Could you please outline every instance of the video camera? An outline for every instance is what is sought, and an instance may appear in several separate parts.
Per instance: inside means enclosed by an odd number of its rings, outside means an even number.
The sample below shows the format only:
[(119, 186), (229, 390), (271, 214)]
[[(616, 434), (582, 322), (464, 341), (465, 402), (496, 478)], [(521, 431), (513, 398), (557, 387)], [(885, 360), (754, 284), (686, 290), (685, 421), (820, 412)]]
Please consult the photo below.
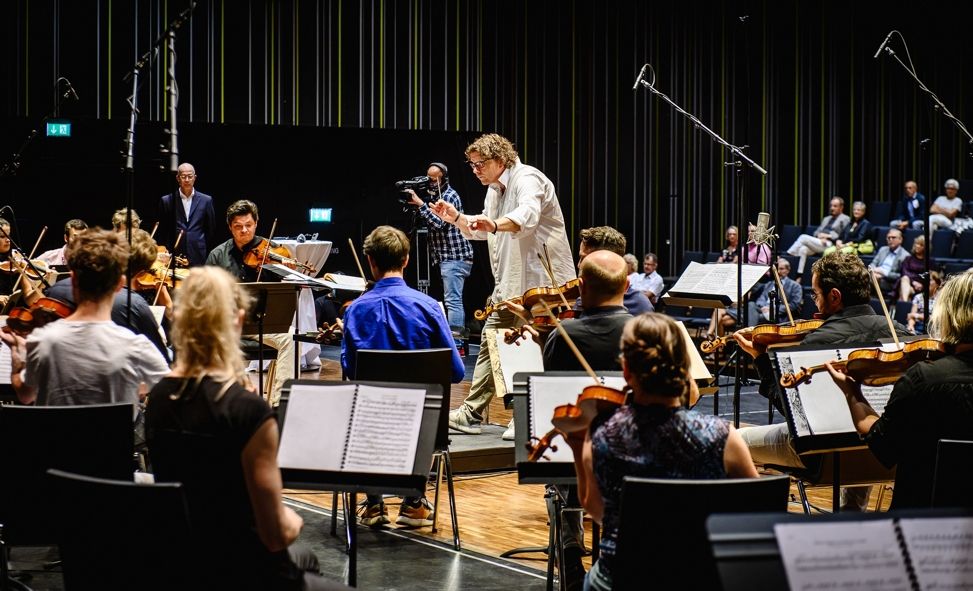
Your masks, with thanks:
[[(423, 176), (417, 176), (407, 180), (401, 180), (394, 183), (396, 190), (403, 192), (410, 190), (414, 191), (420, 199), (427, 203), (431, 203), (437, 200), (438, 196), (435, 191), (436, 185), (429, 176), (421, 175)], [(409, 201), (409, 198), (400, 196), (399, 201), (406, 205)]]

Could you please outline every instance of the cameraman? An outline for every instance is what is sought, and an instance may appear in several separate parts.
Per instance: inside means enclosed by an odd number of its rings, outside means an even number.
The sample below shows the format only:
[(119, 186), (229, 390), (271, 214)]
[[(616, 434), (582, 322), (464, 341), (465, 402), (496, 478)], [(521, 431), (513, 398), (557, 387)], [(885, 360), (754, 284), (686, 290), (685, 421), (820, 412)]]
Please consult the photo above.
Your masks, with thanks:
[(429, 196), (425, 201), (411, 189), (404, 190), (410, 194), (409, 204), (418, 208), (417, 212), (428, 228), (431, 247), (432, 262), (439, 265), (444, 288), (444, 299), (449, 325), (456, 329), (465, 329), (465, 316), (463, 300), (463, 290), (465, 279), (470, 275), (473, 258), (472, 247), (457, 227), (444, 221), (429, 209), (428, 202), (434, 202), (441, 199), (455, 207), (458, 211), (462, 211), (462, 204), (459, 194), (449, 185), (447, 168), (443, 163), (434, 162), (429, 165), (427, 172), (429, 179), (426, 189)]

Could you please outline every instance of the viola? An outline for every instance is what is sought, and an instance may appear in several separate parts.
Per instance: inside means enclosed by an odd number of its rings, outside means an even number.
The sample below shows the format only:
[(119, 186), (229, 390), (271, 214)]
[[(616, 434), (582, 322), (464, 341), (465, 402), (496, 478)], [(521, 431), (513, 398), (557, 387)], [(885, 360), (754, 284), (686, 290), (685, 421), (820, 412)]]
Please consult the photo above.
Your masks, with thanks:
[(474, 317), (478, 320), (484, 320), (495, 311), (505, 309), (511, 304), (516, 304), (530, 310), (539, 305), (543, 302), (551, 306), (563, 304), (564, 300), (577, 298), (580, 293), (580, 279), (575, 278), (558, 287), (537, 287), (529, 289), (520, 296), (489, 305), (483, 310), (475, 310)]
[(302, 263), (295, 259), (290, 251), (286, 246), (277, 244), (267, 239), (260, 239), (259, 242), (244, 255), (243, 264), (252, 269), (259, 269), (266, 262), (274, 262), (279, 263), (291, 269), (297, 270), (301, 270), (306, 273), (312, 275), (316, 274), (316, 269), (312, 266), (306, 263)]
[(555, 407), (551, 422), (554, 428), (540, 438), (533, 437), (526, 445), (529, 452), (528, 461), (539, 461), (547, 449), (557, 452), (557, 447), (552, 442), (556, 436), (560, 435), (566, 439), (571, 436), (588, 429), (593, 419), (601, 413), (615, 409), (626, 403), (628, 396), (628, 391), (623, 391), (601, 385), (592, 385), (584, 388), (574, 404), (568, 404)]
[[(932, 338), (923, 338), (905, 344), (898, 350), (892, 352), (874, 348), (860, 349), (849, 352), (847, 360), (836, 360), (831, 362), (832, 366), (844, 369), (845, 373), (860, 383), (869, 386), (881, 386), (894, 383), (913, 365), (922, 361), (938, 359), (948, 353), (947, 347), (940, 341)], [(786, 373), (781, 376), (780, 385), (786, 388), (792, 388), (804, 382), (809, 382), (812, 374), (827, 370), (825, 364), (800, 369), (793, 373)]]
[(63, 301), (47, 297), (41, 297), (28, 308), (20, 307), (12, 309), (7, 320), (7, 325), (12, 331), (21, 336), (26, 336), (33, 330), (56, 320), (68, 317), (75, 309)]
[(814, 319), (810, 320), (798, 320), (792, 325), (788, 323), (782, 324), (765, 324), (742, 329), (711, 340), (704, 341), (699, 345), (702, 352), (707, 354), (723, 348), (730, 338), (737, 333), (753, 341), (755, 345), (765, 347), (775, 344), (800, 342), (805, 336), (822, 325), (825, 321), (821, 319)]

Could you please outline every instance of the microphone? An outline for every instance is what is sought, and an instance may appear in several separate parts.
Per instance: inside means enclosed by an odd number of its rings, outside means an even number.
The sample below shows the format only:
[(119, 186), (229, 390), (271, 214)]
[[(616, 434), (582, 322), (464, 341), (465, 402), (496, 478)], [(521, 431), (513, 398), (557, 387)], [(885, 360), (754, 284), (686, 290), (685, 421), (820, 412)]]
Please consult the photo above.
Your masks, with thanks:
[(80, 100), (77, 93), (68, 79), (62, 78), (67, 86), (67, 90), (62, 97), (67, 98), (72, 98), (76, 101)]
[(879, 47), (875, 53), (872, 59), (877, 59), (882, 51), (888, 43), (894, 31), (895, 30), (891, 30)]
[(757, 222), (756, 226), (752, 226), (748, 243), (759, 245), (766, 244), (772, 247), (777, 236), (774, 232), (775, 226), (769, 226), (770, 222), (770, 214), (766, 212), (759, 212), (757, 218)]
[(647, 68), (648, 68), (649, 64), (647, 62), (641, 69), (635, 82), (633, 86), (633, 90), (637, 90), (640, 82), (642, 82)]

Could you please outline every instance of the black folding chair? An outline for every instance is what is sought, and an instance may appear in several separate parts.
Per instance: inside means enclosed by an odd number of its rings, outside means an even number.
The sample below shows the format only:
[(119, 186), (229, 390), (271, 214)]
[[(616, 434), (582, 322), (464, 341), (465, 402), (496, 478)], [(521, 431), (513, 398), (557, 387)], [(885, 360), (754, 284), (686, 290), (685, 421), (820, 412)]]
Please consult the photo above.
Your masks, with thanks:
[(970, 488), (973, 484), (973, 441), (940, 439), (938, 443), (936, 463), (933, 482), (932, 507), (966, 507), (973, 508), (973, 498), (970, 494)]
[(768, 511), (787, 512), (790, 479), (784, 475), (750, 479), (689, 480), (625, 477), (622, 490), (620, 523), (613, 574), (614, 589), (644, 589), (650, 583), (654, 589), (684, 588), (687, 584), (687, 573), (691, 573), (692, 586), (702, 589), (719, 589), (719, 581), (706, 529), (706, 519), (710, 514)]

